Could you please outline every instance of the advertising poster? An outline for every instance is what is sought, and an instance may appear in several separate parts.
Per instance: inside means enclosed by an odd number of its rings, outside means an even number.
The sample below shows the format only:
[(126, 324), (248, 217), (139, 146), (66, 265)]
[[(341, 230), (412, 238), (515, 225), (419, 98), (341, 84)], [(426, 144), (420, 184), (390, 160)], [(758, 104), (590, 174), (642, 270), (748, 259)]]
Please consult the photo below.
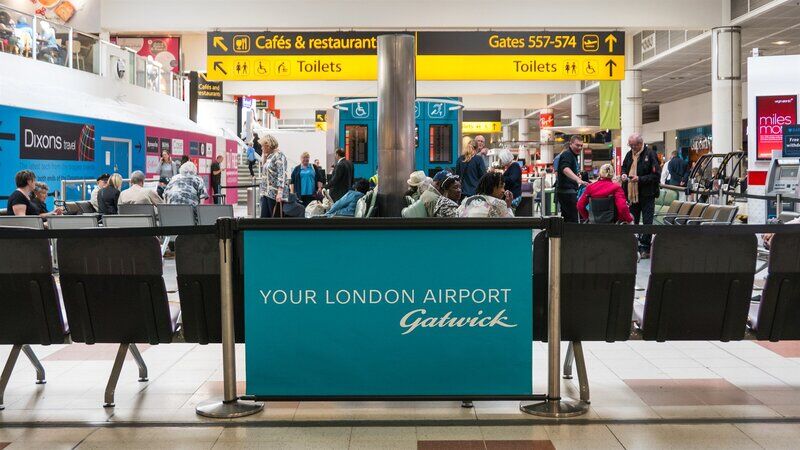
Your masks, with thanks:
[[(225, 140), (225, 146), (226, 152), (224, 164), (225, 170), (225, 186), (234, 186), (238, 184), (238, 168), (236, 163), (237, 159), (237, 143), (232, 140)], [(238, 189), (227, 189), (225, 193), (226, 195), (226, 203), (235, 205), (238, 204)], [(219, 150), (220, 146), (218, 144), (217, 149)]]
[[(15, 189), (14, 178), (16, 172), (23, 169), (31, 170), (37, 175), (37, 180), (48, 184), (51, 190), (61, 189), (60, 181), (65, 179), (90, 180), (88, 195), (98, 174), (118, 172), (127, 179), (130, 170), (145, 170), (145, 140), (144, 127), (125, 123), (0, 105), (0, 191), (7, 195)], [(66, 199), (72, 201), (80, 200), (83, 194), (76, 184), (66, 189)]]
[(757, 159), (768, 160), (772, 158), (772, 152), (783, 150), (783, 126), (797, 124), (797, 96), (793, 95), (769, 96), (756, 97), (756, 119)]
[(84, 161), (93, 161), (95, 150), (95, 126), (85, 123), (65, 122), (20, 116), (19, 127), (21, 134), (19, 159), (61, 160)]
[[(334, 254), (344, 247), (355, 254), (366, 254), (378, 248), (385, 257), (377, 264), (361, 264), (358, 270), (321, 271), (312, 277), (296, 268), (304, 256), (296, 251), (297, 242), (306, 242), (312, 234), (305, 230), (244, 231), (244, 268), (247, 393), (258, 396), (449, 396), (492, 395), (531, 395), (533, 382), (532, 367), (532, 253), (529, 229), (483, 229), (367, 230), (312, 230), (320, 254)], [(487, 264), (479, 274), (464, 271), (458, 264), (441, 266), (438, 270), (420, 271), (418, 263), (421, 248), (447, 248), (452, 261), (468, 260), (471, 255), (496, 253), (496, 242), (504, 242), (504, 256), (516, 263), (512, 265)], [(285, 264), (269, 264), (275, 254), (286, 255)]]
[(181, 46), (180, 37), (153, 36), (139, 37), (124, 37), (118, 36), (112, 38), (112, 42), (122, 47), (132, 48), (139, 55), (145, 57), (152, 56), (154, 60), (162, 64), (162, 68), (169, 69), (175, 73), (180, 73), (180, 52)]
[[(185, 131), (151, 127), (145, 127), (146, 141), (158, 142), (160, 150), (169, 152), (174, 161), (180, 161), (183, 157), (188, 155), (197, 168), (198, 174), (206, 183), (206, 189), (208, 189), (211, 158), (216, 137)], [(158, 176), (156, 172), (158, 165), (157, 161), (152, 167), (148, 163), (146, 176), (150, 178)], [(201, 155), (201, 147), (206, 155)], [(189, 155), (185, 152), (188, 146)], [(208, 199), (203, 203), (209, 203)]]

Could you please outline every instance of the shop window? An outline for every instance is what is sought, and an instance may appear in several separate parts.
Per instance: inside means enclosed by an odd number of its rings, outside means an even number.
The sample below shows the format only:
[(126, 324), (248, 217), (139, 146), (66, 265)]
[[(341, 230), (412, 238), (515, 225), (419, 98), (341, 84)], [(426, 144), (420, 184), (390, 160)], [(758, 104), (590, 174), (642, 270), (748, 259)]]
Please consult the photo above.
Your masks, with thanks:
[(368, 126), (364, 125), (345, 125), (345, 146), (346, 158), (354, 163), (367, 163), (368, 147)]
[(429, 128), (429, 163), (452, 164), (452, 125), (431, 125)]

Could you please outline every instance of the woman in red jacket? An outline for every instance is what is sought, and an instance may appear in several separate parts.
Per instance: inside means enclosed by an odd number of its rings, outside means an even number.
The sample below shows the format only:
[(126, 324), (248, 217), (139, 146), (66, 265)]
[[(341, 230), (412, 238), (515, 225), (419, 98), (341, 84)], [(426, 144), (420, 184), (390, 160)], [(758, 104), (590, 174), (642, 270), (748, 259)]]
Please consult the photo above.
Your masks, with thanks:
[(603, 198), (614, 197), (614, 201), (616, 209), (616, 222), (622, 222), (631, 223), (633, 219), (626, 201), (625, 193), (620, 185), (612, 181), (614, 174), (613, 167), (609, 164), (604, 164), (599, 171), (599, 180), (587, 186), (577, 205), (579, 214), (583, 220), (587, 220), (589, 215), (587, 208), (590, 198)]

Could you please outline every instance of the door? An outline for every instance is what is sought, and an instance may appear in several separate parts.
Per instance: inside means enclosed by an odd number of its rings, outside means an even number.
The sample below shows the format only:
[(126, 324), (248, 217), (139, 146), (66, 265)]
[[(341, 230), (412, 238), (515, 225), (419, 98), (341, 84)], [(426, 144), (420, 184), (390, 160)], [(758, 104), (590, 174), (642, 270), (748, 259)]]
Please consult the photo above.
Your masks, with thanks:
[(101, 156), (104, 160), (106, 173), (118, 173), (124, 178), (129, 178), (131, 170), (131, 141), (122, 139), (110, 138), (102, 138), (102, 154)]

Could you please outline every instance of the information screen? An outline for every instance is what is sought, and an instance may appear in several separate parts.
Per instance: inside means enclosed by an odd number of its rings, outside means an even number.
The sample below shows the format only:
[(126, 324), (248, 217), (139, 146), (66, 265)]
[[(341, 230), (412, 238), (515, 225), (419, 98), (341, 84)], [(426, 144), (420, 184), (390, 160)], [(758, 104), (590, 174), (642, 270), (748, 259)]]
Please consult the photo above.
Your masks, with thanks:
[(452, 125), (447, 124), (445, 125), (430, 125), (429, 130), (429, 162), (433, 163), (452, 164)]
[(354, 163), (366, 163), (368, 158), (368, 125), (345, 125), (345, 146), (346, 158), (350, 160)]

